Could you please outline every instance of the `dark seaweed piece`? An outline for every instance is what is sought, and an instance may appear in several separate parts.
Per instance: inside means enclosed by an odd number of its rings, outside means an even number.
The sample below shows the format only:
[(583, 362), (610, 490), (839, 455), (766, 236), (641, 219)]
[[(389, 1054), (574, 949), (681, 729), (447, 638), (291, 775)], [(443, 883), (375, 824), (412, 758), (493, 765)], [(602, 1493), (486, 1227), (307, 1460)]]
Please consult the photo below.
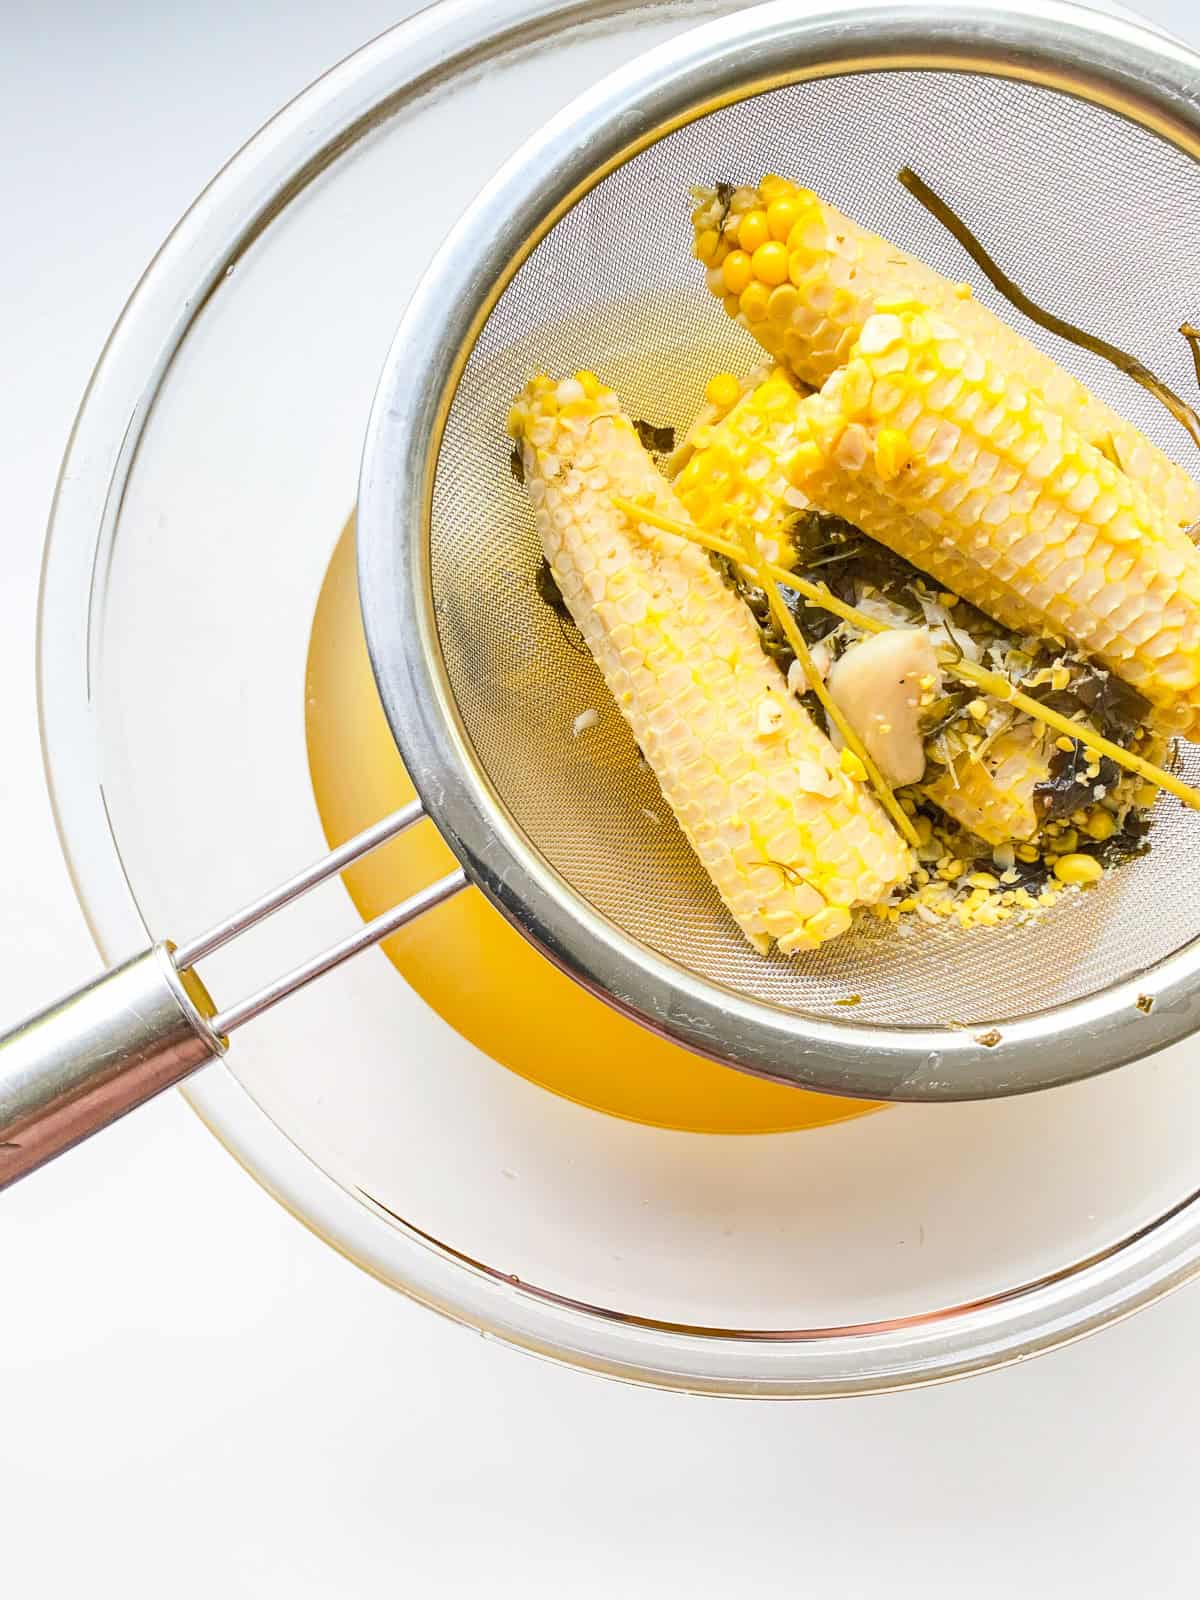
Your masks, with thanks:
[(1077, 346), (1101, 357), (1143, 387), (1164, 405), (1195, 441), (1200, 446), (1200, 417), (1138, 359), (1111, 343), (1047, 311), (1030, 299), (998, 265), (962, 220), (910, 167), (904, 167), (898, 175), (899, 180), (915, 197), (954, 237), (982, 270), (996, 289), (1013, 305), (1038, 325)]
[(811, 689), (798, 697), (800, 701), (819, 730), (828, 736), (829, 730), (828, 721), (825, 709), (817, 696)]
[(795, 552), (797, 570), (808, 573), (820, 569), (820, 578), (837, 598), (854, 605), (859, 590), (868, 585), (887, 598), (907, 598), (909, 605), (920, 611), (915, 588), (927, 582), (923, 574), (903, 558), (866, 536), (857, 526), (834, 514), (811, 506), (798, 514), (789, 525), (788, 536)]
[(565, 643), (578, 653), (585, 655), (590, 653), (579, 635), (577, 625), (561, 592), (549, 563), (544, 556), (539, 560), (534, 579), (535, 590), (539, 598), (554, 614), (561, 634)]
[(1121, 828), (1107, 840), (1100, 842), (1081, 841), (1080, 852), (1092, 855), (1107, 869), (1123, 865), (1148, 853), (1151, 847), (1149, 836), (1152, 826), (1151, 819), (1143, 812), (1130, 810)]
[[(1024, 889), (1031, 894), (1035, 894), (1045, 887), (1050, 878), (1050, 870), (1040, 855), (1034, 862), (1025, 862), (1019, 859), (1014, 862), (1014, 866), (1002, 875), (1002, 886), (1005, 891), (1013, 891)], [(1009, 876), (1009, 872), (1016, 873), (1015, 878)]]
[(644, 448), (655, 454), (669, 454), (675, 449), (676, 430), (670, 425), (657, 426), (644, 420), (635, 419), (632, 424)]
[(524, 486), (525, 482), (525, 472), (522, 453), (519, 447), (514, 445), (511, 450), (509, 460), (510, 473), (517, 484)]
[(1149, 703), (1140, 693), (1108, 671), (1089, 662), (1074, 678), (1068, 690), (1082, 708), (1086, 710), (1099, 731), (1114, 742), (1125, 744), (1147, 719), (1151, 709)]
[(1098, 774), (1094, 777), (1088, 777), (1088, 768), (1096, 763), (1095, 756), (1076, 740), (1069, 751), (1056, 749), (1049, 766), (1047, 779), (1034, 786), (1034, 802), (1042, 823), (1066, 819), (1075, 811), (1090, 806), (1095, 800), (1094, 790), (1098, 785), (1110, 790), (1120, 778), (1120, 767), (1108, 757), (1100, 756)]
[(535, 574), (535, 589), (540, 599), (561, 618), (567, 621), (574, 621), (548, 561), (543, 556), (539, 561)]
[(1098, 731), (1113, 742), (1126, 745), (1150, 714), (1150, 705), (1140, 693), (1106, 670), (1083, 658), (1069, 658), (1073, 676), (1065, 689), (1055, 690), (1044, 684), (1032, 688), (1021, 685), (1023, 692), (1047, 707), (1069, 717), (1081, 710), (1085, 712)]
[(929, 707), (920, 720), (922, 735), (926, 741), (934, 739), (949, 728), (956, 721), (966, 714), (966, 708), (975, 695), (974, 687), (964, 684), (956, 684)]

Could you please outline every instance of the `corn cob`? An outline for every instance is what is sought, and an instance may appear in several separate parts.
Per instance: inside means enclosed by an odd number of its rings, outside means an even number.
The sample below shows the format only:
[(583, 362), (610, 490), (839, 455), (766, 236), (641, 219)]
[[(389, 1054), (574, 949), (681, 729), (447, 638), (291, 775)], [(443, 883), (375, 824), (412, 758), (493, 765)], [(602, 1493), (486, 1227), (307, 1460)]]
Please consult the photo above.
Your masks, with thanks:
[(664, 475), (674, 483), (702, 441), (708, 438), (712, 429), (722, 422), (744, 394), (756, 387), (775, 366), (773, 362), (763, 361), (742, 379), (729, 372), (715, 373), (706, 386), (704, 402), (664, 464)]
[(924, 792), (949, 818), (992, 846), (1032, 839), (1041, 829), (1034, 796), (1035, 786), (1047, 779), (1049, 764), (1045, 741), (1033, 724), (1026, 723), (999, 736), (981, 761), (968, 753), (955, 757), (952, 768), (925, 785)]
[(807, 505), (807, 497), (792, 484), (787, 471), (806, 430), (801, 404), (805, 394), (783, 368), (775, 367), (758, 383), (749, 388), (722, 419), (692, 429), (691, 454), (675, 481), (675, 492), (695, 525), (705, 531), (739, 541), (752, 532), (759, 551), (769, 561), (778, 562), (784, 554), (782, 535), (786, 515)]
[(844, 361), (871, 314), (911, 302), (937, 311), (988, 360), (1034, 389), (1086, 441), (1111, 454), (1116, 464), (1160, 502), (1168, 519), (1182, 527), (1200, 520), (1200, 485), (1132, 425), (1024, 337), (972, 297), (969, 285), (955, 284), (851, 220), (812, 192), (773, 176), (756, 188), (738, 188), (731, 196), (701, 189), (694, 217), (695, 254), (706, 267), (709, 287), (761, 345), (808, 385), (820, 387)]
[(815, 502), (843, 516), (1015, 631), (1068, 639), (1140, 692), (1151, 704), (1159, 727), (1190, 736), (1200, 731), (1200, 553), (1143, 489), (1083, 438), (1028, 384), (997, 365), (940, 316), (908, 310), (869, 317), (845, 365), (802, 406), (811, 432), (793, 458), (793, 481)]
[[(747, 389), (735, 406), (719, 421), (698, 421), (690, 437), (690, 452), (674, 486), (694, 525), (703, 532), (740, 543), (749, 528), (766, 559), (790, 565), (791, 555), (781, 537), (788, 517), (811, 502), (802, 488), (804, 457), (797, 458), (798, 445), (810, 438), (808, 391), (777, 365)], [(884, 493), (860, 477), (846, 476), (838, 488), (844, 504), (854, 509), (839, 511), (855, 527), (880, 529), (878, 541), (902, 552), (930, 542), (931, 534)], [(978, 595), (977, 606), (1018, 633), (1028, 628), (1028, 613), (983, 568), (949, 544), (940, 555), (947, 588)]]
[(774, 941), (784, 953), (815, 947), (849, 927), (851, 906), (878, 902), (912, 870), (910, 854), (872, 797), (843, 771), (836, 753), (760, 649), (755, 626), (746, 608), (724, 585), (703, 552), (679, 538), (635, 523), (612, 505), (612, 494), (639, 497), (673, 518), (684, 515), (678, 501), (645, 451), (614, 395), (587, 372), (557, 384), (545, 376), (534, 379), (513, 406), (509, 428), (522, 445), (525, 477), (546, 557), (575, 620), (689, 841), (745, 935), (762, 952)]

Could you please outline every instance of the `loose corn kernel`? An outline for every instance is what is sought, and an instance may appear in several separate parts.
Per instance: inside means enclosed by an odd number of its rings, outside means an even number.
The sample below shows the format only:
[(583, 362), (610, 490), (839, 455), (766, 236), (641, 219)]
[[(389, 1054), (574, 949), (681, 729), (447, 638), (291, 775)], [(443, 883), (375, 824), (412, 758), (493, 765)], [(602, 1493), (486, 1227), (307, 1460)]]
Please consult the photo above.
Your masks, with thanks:
[(738, 297), (750, 281), (753, 274), (750, 256), (744, 250), (739, 249), (733, 251), (726, 257), (722, 267), (722, 279), (728, 295)]
[(988, 715), (988, 709), (987, 702), (981, 698), (976, 698), (968, 703), (967, 710), (974, 720), (981, 722), (985, 721)]
[(740, 296), (740, 310), (749, 322), (760, 322), (766, 319), (771, 291), (766, 284), (756, 279), (749, 283)]
[(964, 281), (960, 281), (954, 285), (954, 294), (956, 298), (963, 300), (971, 298), (973, 292), (972, 285)]
[(1079, 842), (1078, 834), (1075, 829), (1063, 829), (1056, 841), (1056, 848), (1062, 855), (1070, 855), (1077, 850)]
[(1064, 735), (1055, 740), (1056, 748), (1065, 753), (1071, 752), (1074, 748), (1074, 741)]
[(999, 881), (994, 875), (981, 871), (970, 874), (966, 880), (967, 884), (973, 888), (981, 890), (993, 890), (999, 888)]
[(948, 591), (941, 591), (938, 595), (938, 601), (945, 609), (951, 609), (959, 603), (959, 597)]
[(1016, 855), (1019, 860), (1027, 864), (1032, 864), (1037, 861), (1040, 853), (1037, 845), (1027, 844), (1021, 844), (1016, 847)]
[(1097, 841), (1102, 842), (1112, 837), (1116, 830), (1116, 823), (1112, 814), (1104, 810), (1098, 810), (1092, 814), (1085, 825), (1086, 831), (1091, 838)]
[(1154, 784), (1147, 782), (1139, 786), (1135, 796), (1135, 804), (1140, 809), (1148, 809), (1154, 805), (1158, 797), (1158, 788)]
[(720, 372), (710, 378), (705, 390), (705, 397), (710, 404), (721, 410), (729, 410), (736, 404), (741, 395), (741, 385), (737, 377), (732, 372)]
[(737, 230), (738, 245), (751, 256), (759, 247), (770, 239), (771, 235), (766, 211), (756, 208), (743, 215)]
[(1055, 862), (1054, 869), (1055, 876), (1065, 885), (1088, 885), (1096, 883), (1103, 875), (1103, 867), (1094, 857), (1080, 854), (1069, 854), (1063, 856)]
[(928, 817), (921, 815), (914, 818), (914, 827), (920, 844), (925, 845), (931, 842), (933, 830), (932, 823)]
[(842, 771), (852, 778), (859, 781), (865, 781), (867, 776), (866, 770), (860, 758), (848, 747), (844, 747), (839, 753), (839, 764)]
[(789, 258), (786, 246), (778, 240), (768, 240), (755, 250), (751, 260), (754, 276), (764, 284), (772, 286), (783, 285), (789, 278)]

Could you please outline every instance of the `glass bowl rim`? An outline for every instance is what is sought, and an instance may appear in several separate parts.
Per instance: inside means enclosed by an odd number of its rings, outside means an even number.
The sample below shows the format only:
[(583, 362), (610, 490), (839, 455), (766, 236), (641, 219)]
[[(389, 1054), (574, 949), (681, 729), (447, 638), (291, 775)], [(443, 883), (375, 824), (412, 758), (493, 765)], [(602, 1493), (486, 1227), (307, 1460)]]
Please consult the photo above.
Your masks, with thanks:
[[(101, 954), (110, 961), (146, 940), (147, 932), (108, 820), (99, 781), (90, 688), (95, 624), (103, 605), (105, 564), (142, 427), (185, 332), (215, 286), (278, 212), (280, 199), (293, 197), (361, 138), (437, 82), (530, 46), (544, 47), (565, 30), (623, 21), (633, 26), (729, 11), (729, 4), (640, 3), (636, 0), (494, 0), (484, 14), (471, 0), (442, 0), (371, 42), (314, 82), (258, 132), (204, 190), (152, 260), (104, 347), (72, 428), (50, 513), (39, 597), (37, 656), (39, 715), (47, 783), (62, 849), (84, 917)], [(184, 1095), (211, 1131), (257, 1181), (310, 1230), (373, 1276), (452, 1319), (542, 1357), (606, 1375), (664, 1388), (749, 1397), (818, 1397), (889, 1390), (934, 1382), (1012, 1362), (1073, 1340), (1156, 1300), (1200, 1271), (1200, 1189), (1101, 1253), (975, 1302), (854, 1328), (740, 1331), (665, 1324), (585, 1304), (511, 1279), (439, 1241), (330, 1177), (274, 1123), (226, 1069), (219, 1065), (188, 1083)], [(1108, 27), (1101, 14), (1052, 4), (1036, 10), (1064, 13)], [(857, 8), (799, 1), (796, 10), (818, 16)]]

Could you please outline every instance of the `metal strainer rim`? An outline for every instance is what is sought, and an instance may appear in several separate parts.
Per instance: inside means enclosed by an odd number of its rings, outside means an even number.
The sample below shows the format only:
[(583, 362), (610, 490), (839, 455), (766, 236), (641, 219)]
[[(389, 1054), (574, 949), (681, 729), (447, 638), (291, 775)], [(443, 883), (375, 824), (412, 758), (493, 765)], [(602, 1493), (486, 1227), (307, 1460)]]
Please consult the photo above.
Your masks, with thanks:
[(952, 1028), (863, 1026), (788, 1012), (698, 977), (634, 940), (601, 916), (553, 871), (513, 823), (472, 755), (439, 652), (427, 537), (438, 454), (451, 400), (475, 338), (500, 294), (541, 237), (600, 178), (667, 132), (732, 100), (812, 77), (900, 68), (931, 68), (1015, 77), (1060, 89), (1130, 119), (1200, 159), (1200, 101), (1188, 84), (1200, 81), (1196, 54), (1143, 28), (1069, 4), (959, 5), (950, 10), (913, 0), (882, 6), (820, 6), (776, 0), (686, 33), (603, 80), (524, 146), (471, 205), (432, 263), (397, 330), (377, 391), (364, 448), (358, 523), (360, 590), (368, 643), (384, 708), (414, 781), (437, 826), (472, 878), (511, 922), (562, 969), (635, 1020), (703, 1055), (775, 1079), (835, 1093), (923, 1101), (996, 1097), (1076, 1081), (1157, 1051), (1200, 1028), (1200, 940), (1155, 965), (1086, 997), (1004, 1024), (998, 1044)]

